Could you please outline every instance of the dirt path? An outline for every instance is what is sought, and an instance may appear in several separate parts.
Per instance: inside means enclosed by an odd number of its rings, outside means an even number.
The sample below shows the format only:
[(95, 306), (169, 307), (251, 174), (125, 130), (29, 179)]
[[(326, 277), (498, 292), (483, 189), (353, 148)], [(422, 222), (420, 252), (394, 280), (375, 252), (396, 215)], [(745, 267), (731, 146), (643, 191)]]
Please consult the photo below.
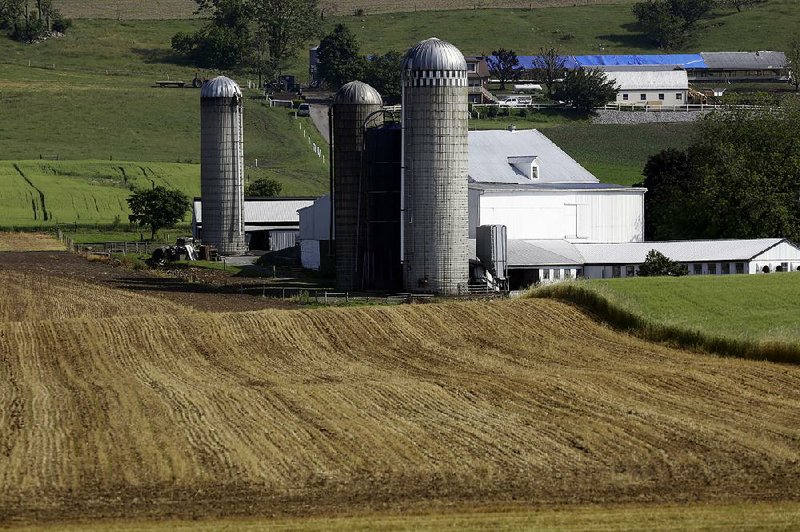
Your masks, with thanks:
[(311, 118), (316, 128), (326, 142), (326, 143), (330, 144), (329, 118), (328, 113), (329, 107), (323, 104), (318, 103), (314, 103), (310, 105)]
[(189, 307), (199, 311), (220, 312), (256, 310), (268, 308), (293, 308), (298, 306), (284, 300), (258, 297), (244, 294), (231, 294), (201, 283), (194, 283), (168, 276), (160, 276), (147, 272), (112, 266), (103, 262), (89, 261), (78, 255), (66, 252), (46, 251), (42, 252), (0, 252), (0, 270), (40, 273), (55, 277), (63, 277), (75, 279), (109, 288), (121, 289), (166, 299), (173, 303)]

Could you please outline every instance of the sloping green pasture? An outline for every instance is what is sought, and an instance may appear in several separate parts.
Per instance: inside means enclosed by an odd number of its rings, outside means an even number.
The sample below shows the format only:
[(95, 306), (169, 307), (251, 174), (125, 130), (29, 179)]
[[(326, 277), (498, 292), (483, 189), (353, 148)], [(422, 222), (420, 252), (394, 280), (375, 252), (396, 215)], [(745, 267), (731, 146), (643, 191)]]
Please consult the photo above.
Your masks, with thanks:
[(0, 205), (2, 209), (0, 225), (6, 227), (47, 227), (59, 224), (111, 224), (117, 216), (123, 223), (127, 223), (128, 209), (126, 201), (132, 190), (161, 186), (181, 190), (191, 196), (199, 194), (199, 165), (168, 163), (141, 163), (93, 161), (26, 161), (14, 162), (2, 161), (0, 165)]

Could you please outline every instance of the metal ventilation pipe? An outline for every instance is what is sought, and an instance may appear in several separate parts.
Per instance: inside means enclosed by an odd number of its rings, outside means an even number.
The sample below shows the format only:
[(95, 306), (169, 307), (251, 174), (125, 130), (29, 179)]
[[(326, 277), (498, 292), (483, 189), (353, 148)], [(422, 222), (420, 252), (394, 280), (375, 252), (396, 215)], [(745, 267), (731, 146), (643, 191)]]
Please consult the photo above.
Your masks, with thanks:
[(353, 81), (342, 86), (336, 94), (333, 103), (333, 165), (334, 173), (332, 194), (334, 207), (336, 283), (337, 290), (348, 291), (359, 289), (361, 277), (358, 272), (361, 262), (361, 252), (359, 242), (359, 224), (364, 222), (363, 210), (364, 206), (362, 180), (362, 154), (364, 146), (364, 124), (368, 117), (382, 108), (383, 103), (380, 94), (369, 85), (359, 81)]
[(201, 90), (201, 185), (202, 207), (202, 241), (215, 246), (221, 255), (240, 255), (246, 251), (244, 219), (243, 111), (242, 92), (234, 81), (226, 77), (220, 76), (204, 84)]
[(404, 276), (406, 290), (452, 295), (466, 292), (469, 272), (468, 255), (468, 121), (467, 66), (463, 55), (454, 45), (434, 38), (420, 42), (408, 51), (403, 64), (402, 81), (403, 166), (402, 171), (403, 190), (402, 213)]

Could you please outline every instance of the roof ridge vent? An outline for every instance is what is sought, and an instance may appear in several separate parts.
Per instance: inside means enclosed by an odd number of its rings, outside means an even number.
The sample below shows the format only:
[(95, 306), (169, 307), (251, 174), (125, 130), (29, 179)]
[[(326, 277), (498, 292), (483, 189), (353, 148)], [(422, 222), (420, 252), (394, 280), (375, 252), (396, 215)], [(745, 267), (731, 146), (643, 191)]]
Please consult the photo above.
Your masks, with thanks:
[(540, 177), (538, 161), (538, 156), (534, 155), (525, 155), (523, 156), (508, 156), (507, 159), (509, 164), (519, 173), (531, 180), (538, 180)]

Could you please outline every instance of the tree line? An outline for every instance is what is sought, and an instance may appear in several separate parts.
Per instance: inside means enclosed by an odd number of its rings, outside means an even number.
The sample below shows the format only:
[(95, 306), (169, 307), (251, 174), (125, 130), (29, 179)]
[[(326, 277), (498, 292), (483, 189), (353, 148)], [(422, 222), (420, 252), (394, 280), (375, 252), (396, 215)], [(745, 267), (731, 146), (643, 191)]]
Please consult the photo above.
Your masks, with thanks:
[(58, 33), (65, 33), (72, 23), (70, 19), (65, 18), (53, 5), (53, 0), (0, 0), (0, 30), (4, 30), (15, 40), (28, 43), (42, 40)]
[(650, 240), (664, 240), (784, 237), (800, 243), (800, 103), (790, 100), (779, 107), (768, 109), (751, 109), (733, 108), (712, 113), (699, 122), (695, 141), (686, 150), (668, 149), (651, 156), (644, 169), (644, 181), (639, 185), (648, 188), (645, 198), (645, 239)]

